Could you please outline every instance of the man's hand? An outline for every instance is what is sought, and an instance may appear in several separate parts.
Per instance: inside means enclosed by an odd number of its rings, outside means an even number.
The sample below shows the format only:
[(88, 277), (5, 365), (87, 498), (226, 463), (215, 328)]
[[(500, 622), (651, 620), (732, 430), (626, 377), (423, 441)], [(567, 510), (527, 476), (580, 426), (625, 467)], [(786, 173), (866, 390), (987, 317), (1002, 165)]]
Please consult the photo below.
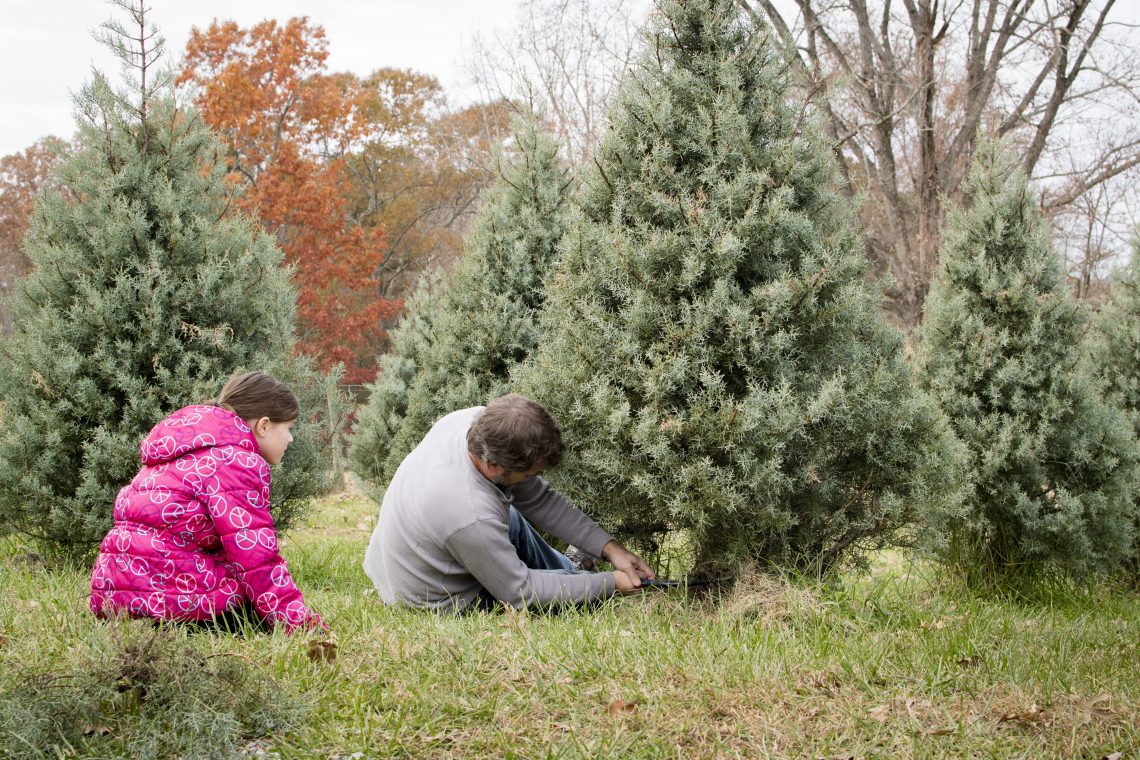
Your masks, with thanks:
[(612, 572), (617, 590), (620, 594), (628, 594), (637, 592), (639, 587), (635, 584), (635, 580), (640, 583), (636, 576), (632, 577), (624, 571), (617, 570)]
[(615, 569), (615, 580), (619, 591), (626, 592), (622, 587), (623, 578), (630, 583), (629, 591), (640, 587), (642, 578), (655, 578), (655, 574), (640, 557), (630, 552), (617, 541), (611, 540), (603, 547), (602, 554), (603, 558), (611, 563)]

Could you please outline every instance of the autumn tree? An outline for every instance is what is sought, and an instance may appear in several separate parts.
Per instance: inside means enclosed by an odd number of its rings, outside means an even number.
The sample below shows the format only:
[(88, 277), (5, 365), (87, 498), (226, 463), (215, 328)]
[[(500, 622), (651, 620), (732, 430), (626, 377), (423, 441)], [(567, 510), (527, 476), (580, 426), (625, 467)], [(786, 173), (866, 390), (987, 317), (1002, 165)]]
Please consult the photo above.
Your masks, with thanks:
[(595, 162), (587, 171), (555, 270), (548, 275), (538, 348), (513, 374), (516, 389), (544, 403), (563, 427), (569, 455), (550, 478), (617, 534), (648, 551), (673, 537), (700, 570), (721, 570), (747, 559), (786, 566), (828, 568), (903, 537), (901, 530), (929, 512), (953, 508), (957, 492), (955, 444), (933, 402), (914, 387), (902, 335), (882, 320), (878, 294), (865, 284), (867, 264), (850, 206), (835, 187), (837, 178), (827, 143), (802, 116), (789, 91), (787, 60), (762, 23), (749, 20), (736, 0), (664, 0), (648, 29), (644, 51), (620, 91)]
[(818, 0), (740, 0), (773, 23), (794, 57), (800, 85), (816, 101), (850, 195), (867, 194), (863, 215), (865, 243), (878, 266), (893, 277), (888, 306), (900, 323), (915, 325), (938, 259), (945, 200), (958, 200), (980, 126), (1015, 145), (1023, 173), (1041, 179), (1042, 209), (1064, 229), (1092, 193), (1107, 183), (1133, 184), (1140, 161), (1140, 120), (1136, 119), (1140, 73), (1135, 63), (1135, 46), (1116, 0), (1062, 0), (1048, 4), (1031, 0), (976, 0), (954, 3), (937, 0), (853, 0), (836, 4)]
[(344, 157), (349, 180), (345, 187), (351, 217), (366, 229), (383, 229), (387, 234), (388, 250), (375, 275), (382, 298), (396, 299), (405, 295), (421, 272), (434, 267), (447, 267), (461, 254), (463, 237), (473, 219), (476, 199), (495, 174), (495, 149), (509, 133), (513, 105), (500, 101), (472, 105), (452, 110), (437, 79), (410, 70), (383, 68), (360, 80), (361, 101), (357, 113), (362, 131), (355, 147)]
[(30, 272), (31, 264), (22, 247), (37, 194), (48, 186), (50, 173), (65, 155), (68, 145), (60, 138), (48, 137), (37, 142), (24, 151), (0, 158), (0, 335), (9, 332), (11, 328), (10, 314), (4, 302), (10, 292), (15, 280)]
[(998, 573), (1060, 569), (1078, 574), (1114, 568), (1128, 557), (1136, 523), (1134, 493), (1140, 482), (1140, 466), (1132, 423), (1115, 399), (1106, 397), (1082, 346), (1089, 328), (1087, 312), (1070, 294), (1037, 201), (1015, 158), (994, 143), (980, 145), (966, 185), (969, 207), (955, 207), (943, 245), (939, 274), (927, 300), (927, 315), (919, 331), (922, 375), (969, 452), (972, 493), (967, 497), (967, 518), (946, 523), (952, 559), (976, 577)]
[(400, 303), (380, 296), (376, 274), (384, 258), (385, 238), (383, 227), (364, 228), (350, 217), (344, 191), (346, 179), (343, 155), (350, 143), (361, 135), (357, 112), (361, 92), (354, 76), (326, 74), (327, 42), (322, 28), (296, 17), (281, 25), (271, 19), (244, 30), (232, 22), (214, 23), (205, 30), (192, 30), (178, 83), (191, 87), (203, 118), (227, 141), (232, 177), (248, 186), (237, 205), (255, 216), (276, 237), (293, 269), (299, 292), (298, 317), (301, 350), (319, 359), (324, 368), (341, 361), (347, 368), (346, 380), (357, 382), (371, 378), (385, 338), (384, 321), (395, 315)]
[(119, 91), (100, 73), (77, 95), (78, 147), (58, 170), (58, 183), (37, 198), (25, 247), (34, 269), (18, 286), (13, 303), (15, 330), (3, 340), (0, 367), (0, 532), (20, 531), (44, 542), (45, 546), (79, 554), (91, 548), (110, 526), (115, 492), (138, 471), (140, 440), (159, 419), (182, 405), (213, 399), (226, 378), (238, 369), (267, 369), (296, 387), (305, 409), (286, 463), (273, 478), (275, 522), (286, 527), (309, 497), (330, 487), (328, 445), (319, 441), (321, 410), (340, 411), (336, 393), (293, 349), (294, 294), (275, 241), (233, 207), (225, 151), (197, 113), (178, 104), (169, 78), (157, 65), (163, 44), (155, 29), (146, 23), (144, 4), (119, 1), (130, 21), (107, 23), (105, 40), (123, 59), (129, 85)]

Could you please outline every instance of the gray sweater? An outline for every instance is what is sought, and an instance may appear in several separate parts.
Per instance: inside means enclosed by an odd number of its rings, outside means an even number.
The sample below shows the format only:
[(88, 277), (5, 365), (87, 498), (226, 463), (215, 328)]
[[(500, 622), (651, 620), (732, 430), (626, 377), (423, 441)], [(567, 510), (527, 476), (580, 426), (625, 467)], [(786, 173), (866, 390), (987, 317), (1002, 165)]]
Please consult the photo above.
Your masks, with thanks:
[(508, 537), (508, 508), (512, 503), (524, 517), (537, 527), (597, 557), (611, 537), (537, 475), (506, 490), (483, 478), (468, 455), (465, 433), (484, 407), (455, 411), (439, 420), (399, 467), (386, 491), (363, 565), (385, 603), (402, 603), (418, 607), (464, 609), (485, 588), (496, 598), (517, 607), (562, 602), (582, 602), (607, 597), (615, 592), (612, 573), (566, 574), (528, 569), (518, 557)]

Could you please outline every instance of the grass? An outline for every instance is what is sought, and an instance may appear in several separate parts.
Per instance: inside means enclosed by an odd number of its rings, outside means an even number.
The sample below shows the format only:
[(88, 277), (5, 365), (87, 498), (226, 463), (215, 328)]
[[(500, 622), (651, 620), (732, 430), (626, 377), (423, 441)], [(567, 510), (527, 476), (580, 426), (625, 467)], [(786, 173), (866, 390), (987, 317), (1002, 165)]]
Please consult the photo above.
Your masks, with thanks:
[[(976, 594), (921, 563), (886, 554), (871, 573), (826, 584), (786, 583), (755, 575), (721, 598), (690, 599), (665, 593), (614, 599), (597, 610), (552, 616), (498, 613), (454, 618), (383, 607), (359, 567), (377, 507), (362, 496), (346, 493), (323, 500), (312, 518), (284, 539), (282, 551), (307, 599), (332, 627), (339, 650), (333, 663), (312, 659), (306, 638), (251, 632), (244, 638), (174, 626), (157, 632), (146, 622), (100, 623), (86, 610), (87, 569), (53, 570), (40, 566), (16, 540), (0, 544), (0, 728), (0, 754), (35, 757), (140, 755), (142, 746), (167, 756), (332, 757), (679, 757), (912, 757), (1091, 758), (1140, 756), (1140, 596), (1108, 587), (1048, 587), (1017, 595)], [(199, 712), (174, 704), (161, 709), (111, 666), (158, 635), (164, 643), (160, 659), (174, 673), (198, 673), (199, 692), (182, 691)], [(41, 725), (33, 743), (17, 739), (33, 729), (16, 708), (42, 697), (79, 691), (68, 680), (93, 671), (103, 674), (102, 695), (60, 716), (55, 732)], [(208, 698), (211, 689), (230, 692), (242, 683), (244, 706)], [(160, 673), (151, 690), (174, 677)], [(210, 670), (223, 661), (233, 672)]]

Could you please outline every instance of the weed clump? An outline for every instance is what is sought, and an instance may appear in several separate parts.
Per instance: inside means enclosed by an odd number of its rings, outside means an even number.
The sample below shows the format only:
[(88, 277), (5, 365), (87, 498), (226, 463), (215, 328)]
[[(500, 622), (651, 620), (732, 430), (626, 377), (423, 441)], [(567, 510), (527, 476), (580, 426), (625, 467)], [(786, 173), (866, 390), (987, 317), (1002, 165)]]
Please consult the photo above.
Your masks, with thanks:
[(136, 622), (113, 627), (109, 649), (86, 651), (71, 673), (11, 673), (11, 686), (0, 693), (0, 757), (38, 757), (53, 749), (64, 754), (117, 753), (146, 757), (233, 757), (249, 739), (297, 727), (307, 711), (302, 699), (245, 656), (236, 653), (207, 651), (208, 637), (190, 636), (180, 627), (151, 627)]

